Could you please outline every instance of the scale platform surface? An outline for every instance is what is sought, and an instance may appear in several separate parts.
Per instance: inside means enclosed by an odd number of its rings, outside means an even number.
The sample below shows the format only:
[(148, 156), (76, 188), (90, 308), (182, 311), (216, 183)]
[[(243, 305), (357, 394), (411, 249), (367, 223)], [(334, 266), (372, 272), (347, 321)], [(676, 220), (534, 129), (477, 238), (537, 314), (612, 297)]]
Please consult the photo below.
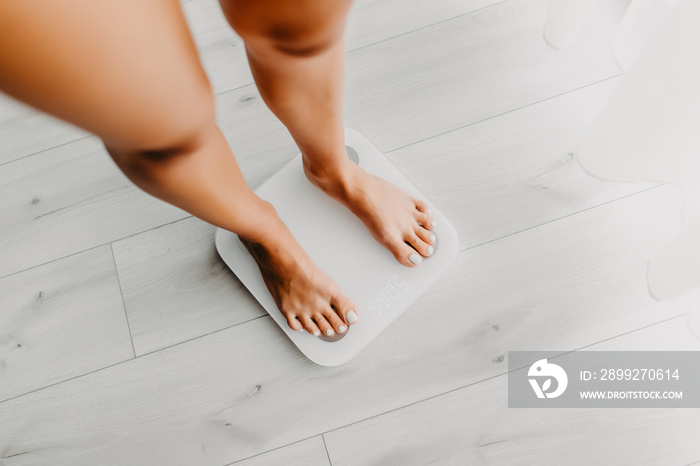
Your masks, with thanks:
[(373, 238), (363, 223), (341, 204), (323, 193), (308, 181), (303, 171), (301, 154), (295, 158), (263, 184), (256, 192), (262, 198), (273, 204), (280, 217), (315, 263), (335, 280), (356, 305), (359, 319), (343, 333), (328, 337), (323, 334), (317, 337), (306, 332), (292, 331), (267, 289), (255, 261), (234, 233), (221, 229), (217, 230), (215, 240), (217, 251), (226, 264), (248, 289), (291, 340), (311, 361), (324, 366), (335, 366), (345, 363), (355, 356), (438, 280), (456, 258), (459, 250), (458, 236), (454, 228), (434, 205), (430, 203), (376, 147), (357, 131), (345, 129), (347, 155), (368, 172), (386, 179), (416, 198), (425, 200), (430, 206), (436, 226), (433, 230), (437, 238), (433, 255), (414, 268), (409, 268), (398, 263), (390, 252)]

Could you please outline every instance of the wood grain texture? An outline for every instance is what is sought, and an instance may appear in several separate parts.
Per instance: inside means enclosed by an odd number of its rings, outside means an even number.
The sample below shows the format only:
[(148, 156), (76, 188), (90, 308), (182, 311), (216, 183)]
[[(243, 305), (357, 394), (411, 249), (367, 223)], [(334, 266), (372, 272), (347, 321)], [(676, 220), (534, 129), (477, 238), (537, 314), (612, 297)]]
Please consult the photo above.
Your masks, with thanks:
[(114, 252), (136, 354), (140, 355), (262, 316), (267, 314), (219, 257), (214, 246), (214, 228), (198, 219), (191, 217), (170, 225), (143, 233), (114, 243)]
[[(678, 193), (671, 187), (660, 187), (462, 252), (447, 276), (350, 363), (336, 368), (319, 367), (304, 358), (269, 317), (263, 317), (54, 386), (0, 404), (0, 419), (16, 420), (0, 423), (0, 451), (7, 455), (25, 452), (20, 462), (87, 464), (111, 463), (218, 464), (240, 460), (505, 373), (504, 355), (507, 350), (571, 350), (625, 333), (683, 312), (684, 302), (656, 303), (648, 296), (643, 268), (650, 249), (677, 231), (680, 205)], [(490, 404), (484, 396), (479, 403), (490, 408)]]
[(587, 130), (620, 80), (614, 79), (600, 83), (390, 152), (388, 156), (443, 212), (453, 223), (460, 236), (460, 245), (465, 248), (528, 228), (651, 187), (652, 183), (605, 183), (587, 175), (576, 161), (577, 151)]
[(394, 37), (475, 11), (501, 2), (503, 0), (441, 0), (433, 2), (426, 2), (419, 0), (358, 0), (353, 2), (348, 20), (346, 34), (347, 50), (353, 50)]
[(13, 273), (185, 217), (186, 213), (146, 194), (134, 186), (114, 165), (97, 137), (89, 137), (22, 159), (0, 166), (0, 249), (3, 258), (0, 262), (0, 277)]
[(0, 284), (1, 307), (0, 312), (0, 401), (111, 365), (134, 357), (110, 246), (106, 245), (1, 279)]
[(330, 466), (330, 462), (327, 454), (322, 436), (318, 436), (271, 451), (249, 459), (233, 463), (229, 466), (280, 466), (293, 465), (316, 466)]
[(364, 133), (384, 151), (419, 141), (619, 74), (609, 47), (609, 38), (628, 1), (607, 1), (589, 17), (582, 33), (566, 53), (558, 54), (547, 47), (542, 38), (542, 29), (546, 15), (548, 2), (533, 0), (511, 0), (360, 49), (347, 53), (346, 124)]
[[(343, 428), (324, 434), (333, 466), (351, 465), (404, 466), (433, 464), (442, 465), (582, 465), (601, 464), (631, 465), (688, 464), (700, 458), (700, 448), (696, 440), (700, 425), (700, 413), (695, 409), (520, 409), (508, 408), (507, 375), (501, 376)], [(699, 351), (700, 342), (692, 337), (682, 316), (585, 349), (592, 350)]]

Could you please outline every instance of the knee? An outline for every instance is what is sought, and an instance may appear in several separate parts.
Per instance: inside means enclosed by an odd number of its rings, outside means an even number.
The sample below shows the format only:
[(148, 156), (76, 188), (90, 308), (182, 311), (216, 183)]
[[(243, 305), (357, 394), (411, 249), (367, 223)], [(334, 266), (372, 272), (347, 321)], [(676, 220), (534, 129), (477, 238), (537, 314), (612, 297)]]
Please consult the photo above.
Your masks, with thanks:
[(217, 129), (215, 113), (214, 96), (208, 92), (203, 95), (163, 112), (160, 117), (152, 119), (149, 124), (142, 124), (142, 130), (132, 134), (128, 140), (117, 141), (104, 140), (105, 147), (122, 171), (131, 179), (150, 180), (165, 167), (178, 159), (194, 154), (201, 148)]
[(339, 42), (343, 36), (347, 12), (351, 2), (347, 0), (328, 2), (319, 2), (304, 0), (281, 2), (274, 0), (258, 0), (254, 2), (243, 0), (220, 0), (225, 14), (233, 29), (243, 38), (248, 48), (254, 51), (272, 50), (286, 54), (301, 57), (318, 55)]

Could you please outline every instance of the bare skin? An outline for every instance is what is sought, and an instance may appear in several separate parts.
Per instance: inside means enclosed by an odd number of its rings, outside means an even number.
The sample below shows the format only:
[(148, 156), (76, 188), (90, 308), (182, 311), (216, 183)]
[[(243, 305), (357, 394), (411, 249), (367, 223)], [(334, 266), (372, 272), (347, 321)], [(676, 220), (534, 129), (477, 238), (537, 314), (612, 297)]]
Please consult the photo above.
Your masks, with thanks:
[[(119, 167), (139, 188), (212, 224), (238, 234), (250, 250), (271, 293), (292, 329), (327, 334), (346, 331), (350, 310), (359, 316), (357, 308), (335, 281), (315, 265), (277, 215), (273, 206), (256, 196), (246, 184), (226, 140), (215, 123), (213, 97), (177, 0), (64, 0), (58, 3), (51, 0), (6, 0), (0, 4), (0, 89), (16, 98), (98, 135)], [(344, 59), (342, 33), (349, 2), (313, 2), (309, 0), (222, 0), (222, 6), (231, 24), (245, 40), (253, 75), (266, 103), (290, 131), (303, 153), (307, 176), (317, 186), (354, 212), (401, 263), (412, 268), (411, 254), (430, 255), (432, 220), (425, 205), (385, 181), (368, 174), (347, 159), (343, 145), (342, 93)]]

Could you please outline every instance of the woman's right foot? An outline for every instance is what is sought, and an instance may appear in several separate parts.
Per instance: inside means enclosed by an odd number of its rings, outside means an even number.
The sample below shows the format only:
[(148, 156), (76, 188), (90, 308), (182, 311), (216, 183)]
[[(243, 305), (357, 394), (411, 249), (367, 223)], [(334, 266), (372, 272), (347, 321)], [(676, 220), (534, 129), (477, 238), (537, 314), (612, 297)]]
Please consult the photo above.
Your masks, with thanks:
[(275, 239), (264, 245), (239, 237), (257, 263), (265, 283), (280, 310), (293, 330), (305, 330), (315, 336), (346, 332), (347, 328), (358, 320), (357, 307), (342, 291), (337, 283), (317, 266), (299, 244), (281, 220), (276, 227), (280, 230), (268, 236)]

